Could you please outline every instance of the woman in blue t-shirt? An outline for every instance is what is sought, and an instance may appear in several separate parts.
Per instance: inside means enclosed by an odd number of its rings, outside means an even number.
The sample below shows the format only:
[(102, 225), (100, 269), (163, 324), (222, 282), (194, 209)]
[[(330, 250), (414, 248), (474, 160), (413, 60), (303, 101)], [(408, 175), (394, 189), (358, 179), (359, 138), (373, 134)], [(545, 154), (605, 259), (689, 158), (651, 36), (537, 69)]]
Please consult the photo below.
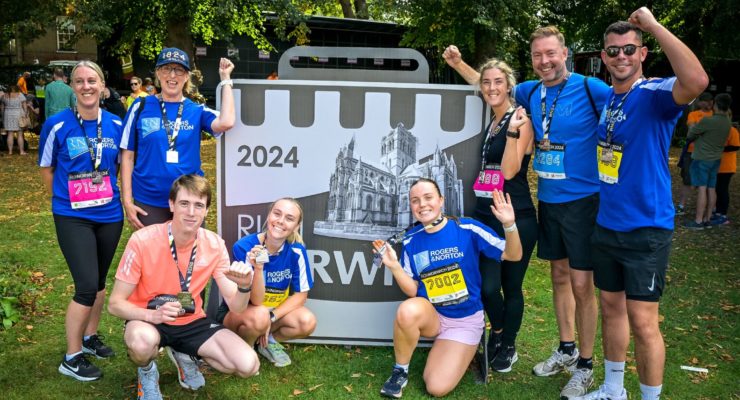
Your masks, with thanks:
[(121, 181), (122, 199), (127, 218), (134, 229), (170, 220), (172, 216), (168, 203), (170, 186), (179, 176), (194, 173), (202, 175), (200, 153), (201, 130), (216, 135), (231, 129), (235, 122), (234, 101), (230, 76), (235, 64), (225, 58), (221, 58), (219, 66), (221, 93), (220, 113), (203, 105), (197, 104), (184, 96), (190, 92), (192, 86), (189, 56), (184, 51), (174, 48), (164, 48), (157, 58), (155, 74), (161, 90), (161, 94), (138, 98), (133, 102), (126, 115), (120, 147), (123, 151), (121, 165)]
[(262, 232), (243, 237), (233, 245), (233, 260), (251, 262), (255, 272), (250, 295), (250, 306), (240, 314), (229, 312), (225, 302), (221, 305), (220, 315), (224, 315), (223, 325), (237, 333), (251, 345), (258, 341), (258, 352), (279, 368), (292, 364), (290, 358), (279, 341), (308, 337), (314, 330), (316, 325), (316, 317), (304, 304), (313, 285), (307, 254), (301, 237), (298, 232), (303, 216), (302, 208), (296, 200), (291, 198), (284, 198), (278, 200), (270, 206)]
[(114, 352), (102, 342), (103, 337), (96, 334), (105, 298), (106, 277), (120, 237), (123, 224), (123, 215), (116, 178), (122, 123), (119, 117), (99, 108), (100, 95), (105, 87), (104, 76), (98, 65), (89, 61), (82, 61), (71, 72), (71, 86), (76, 97), (76, 108), (63, 110), (47, 119), (41, 132), (39, 148), (39, 163), (42, 179), (52, 196), (52, 209), (58, 241), (74, 281), (75, 293), (68, 306), (65, 319), (67, 352), (58, 368), (59, 372), (81, 381), (98, 380), (102, 375), (101, 370), (86, 359), (88, 353), (102, 359), (113, 356)]
[(410, 207), (414, 217), (420, 223), (405, 233), (401, 264), (393, 249), (380, 240), (373, 241), (373, 246), (382, 256), (383, 264), (390, 269), (401, 290), (410, 298), (399, 305), (394, 323), (394, 338), (395, 364), (392, 374), (381, 388), (381, 394), (399, 399), (408, 380), (408, 366), (420, 336), (436, 338), (426, 362), (424, 377), (427, 392), (433, 396), (444, 396), (456, 387), (474, 356), (484, 330), (483, 307), (480, 296), (481, 278), (478, 265), (480, 255), (501, 260), (519, 260), (523, 254), (515, 222), (514, 211), (509, 197), (498, 191), (493, 192), (491, 211), (504, 226), (505, 241), (489, 228), (473, 219), (465, 218), (453, 220), (442, 214), (444, 199), (437, 184), (432, 180), (421, 178), (411, 185), (409, 193)]

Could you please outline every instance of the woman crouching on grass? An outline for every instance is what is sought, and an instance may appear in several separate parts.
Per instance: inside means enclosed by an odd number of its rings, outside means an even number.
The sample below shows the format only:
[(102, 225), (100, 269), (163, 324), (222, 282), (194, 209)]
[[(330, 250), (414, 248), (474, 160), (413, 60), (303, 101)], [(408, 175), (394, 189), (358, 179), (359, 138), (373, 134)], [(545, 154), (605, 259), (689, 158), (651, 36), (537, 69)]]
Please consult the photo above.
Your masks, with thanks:
[(303, 216), (302, 208), (296, 200), (291, 198), (284, 198), (276, 201), (269, 209), (266, 222), (261, 232), (241, 238), (233, 246), (233, 259), (251, 263), (255, 271), (250, 298), (251, 306), (239, 314), (229, 312), (226, 304), (222, 303), (219, 315), (224, 315), (223, 324), (241, 336), (251, 346), (259, 339), (258, 352), (277, 367), (284, 367), (291, 364), (291, 360), (279, 341), (308, 337), (314, 331), (317, 320), (313, 313), (304, 306), (310, 289), (313, 285), (307, 254), (301, 237), (298, 232)]
[(491, 211), (504, 227), (505, 241), (488, 227), (472, 219), (451, 220), (442, 214), (444, 199), (436, 182), (423, 178), (412, 184), (409, 195), (411, 211), (420, 224), (410, 229), (403, 240), (403, 265), (399, 262), (395, 251), (380, 240), (372, 242), (376, 252), (382, 253), (382, 262), (392, 273), (401, 290), (410, 298), (399, 306), (394, 323), (394, 340), (395, 364), (391, 377), (382, 385), (381, 394), (389, 397), (400, 398), (408, 380), (408, 366), (420, 336), (435, 338), (423, 374), (427, 392), (433, 396), (444, 396), (456, 387), (474, 356), (485, 328), (480, 289), (479, 254), (499, 260), (517, 261), (523, 254), (510, 199), (497, 190), (493, 192)]

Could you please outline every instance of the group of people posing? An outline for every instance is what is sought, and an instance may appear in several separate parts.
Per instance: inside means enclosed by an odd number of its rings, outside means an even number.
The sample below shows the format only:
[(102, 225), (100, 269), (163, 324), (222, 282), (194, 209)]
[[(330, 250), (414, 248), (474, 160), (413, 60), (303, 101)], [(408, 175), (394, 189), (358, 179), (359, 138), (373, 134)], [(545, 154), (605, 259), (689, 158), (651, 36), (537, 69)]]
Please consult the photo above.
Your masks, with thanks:
[[(500, 60), (490, 60), (477, 71), (464, 63), (455, 45), (447, 48), (443, 58), (471, 84), (477, 84), (494, 117), (485, 131), (478, 179), (471, 183), (478, 199), (473, 219), (444, 216), (443, 197), (435, 181), (421, 178), (410, 187), (409, 202), (416, 224), (405, 232), (400, 257), (390, 244), (378, 239), (372, 245), (408, 299), (399, 305), (394, 323), (395, 365), (380, 394), (399, 398), (408, 381), (410, 361), (420, 337), (434, 338), (423, 376), (428, 393), (443, 397), (457, 386), (475, 353), (485, 328), (484, 311), (493, 325), (487, 347), (492, 369), (507, 373), (517, 361), (516, 341), (524, 309), (522, 283), (536, 242), (539, 258), (551, 260), (554, 308), (561, 343), (549, 358), (533, 367), (535, 376), (549, 376), (565, 371), (573, 373), (560, 398), (627, 399), (623, 384), (626, 353), (632, 328), (643, 399), (660, 398), (665, 351), (658, 323), (658, 307), (664, 284), (673, 228), (668, 151), (674, 126), (684, 107), (703, 91), (709, 80), (695, 54), (658, 22), (647, 8), (638, 9), (628, 18), (607, 27), (601, 58), (611, 74), (613, 86), (566, 70), (567, 51), (563, 35), (554, 26), (538, 28), (531, 36), (532, 67), (541, 80), (516, 84), (512, 69)], [(258, 373), (259, 361), (255, 349), (278, 367), (292, 362), (279, 341), (309, 336), (317, 324), (315, 315), (303, 305), (313, 284), (305, 248), (298, 231), (303, 215), (299, 202), (287, 197), (272, 203), (262, 231), (242, 238), (234, 245), (232, 262), (221, 238), (202, 227), (211, 199), (211, 188), (201, 174), (200, 130), (218, 135), (235, 125), (230, 60), (220, 59), (221, 113), (187, 100), (190, 66), (186, 52), (166, 47), (157, 57), (156, 76), (162, 93), (134, 100), (123, 121), (98, 107), (105, 79), (97, 64), (83, 60), (72, 72), (72, 87), (77, 98), (77, 107), (52, 116), (43, 127), (39, 155), (42, 176), (50, 191), (58, 240), (76, 285), (65, 319), (67, 349), (58, 371), (83, 381), (99, 379), (102, 373), (86, 356), (111, 357), (114, 353), (97, 332), (105, 295), (106, 276), (121, 234), (124, 214), (135, 230), (119, 263), (107, 310), (126, 321), (124, 339), (130, 359), (138, 366), (138, 397), (161, 400), (156, 359), (162, 346), (177, 366), (180, 385), (194, 391), (206, 383), (198, 367), (199, 358), (220, 371), (246, 377)], [(656, 37), (677, 76), (644, 79), (641, 65), (649, 50), (642, 43), (643, 31)], [(594, 285), (600, 289), (606, 375), (604, 384), (590, 394), (597, 313)], [(202, 293), (212, 277), (223, 298), (217, 317), (205, 316)], [(526, 176), (531, 157), (538, 176), (538, 206), (535, 212)], [(117, 184), (120, 154), (121, 193)]]

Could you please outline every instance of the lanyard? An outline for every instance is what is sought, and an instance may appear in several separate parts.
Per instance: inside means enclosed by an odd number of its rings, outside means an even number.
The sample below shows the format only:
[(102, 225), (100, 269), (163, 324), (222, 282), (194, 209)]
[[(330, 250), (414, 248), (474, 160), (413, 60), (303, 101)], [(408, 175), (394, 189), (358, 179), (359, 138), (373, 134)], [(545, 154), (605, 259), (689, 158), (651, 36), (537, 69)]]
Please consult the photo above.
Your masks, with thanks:
[(96, 147), (94, 150), (87, 135), (84, 129), (83, 123), (83, 119), (75, 107), (75, 113), (81, 128), (86, 143), (88, 147), (89, 152), (93, 166), (93, 170), (97, 171), (101, 163), (102, 159), (102, 151), (103, 147), (102, 134), (102, 111), (99, 109), (98, 111), (97, 124), (97, 138)]
[(272, 256), (276, 255), (280, 253), (284, 247), (285, 243), (281, 244), (280, 248), (274, 253), (269, 253), (269, 252), (265, 243), (266, 243), (267, 235), (267, 231), (265, 231), (264, 234), (264, 240), (259, 240), (259, 235), (258, 238), (258, 242), (268, 253), (268, 255), (272, 255)]
[(170, 249), (172, 254), (179, 277), (181, 289), (182, 292), (188, 292), (190, 284), (196, 256), (197, 242), (197, 235), (193, 246), (190, 258), (185, 277), (184, 278), (180, 270), (178, 260), (174, 237), (172, 236), (171, 223), (168, 226), (168, 237), (170, 245)]
[(175, 149), (175, 142), (179, 133), (184, 105), (184, 101), (180, 101), (175, 122), (174, 126), (174, 130), (170, 130), (169, 122), (166, 111), (165, 104), (163, 100), (161, 95), (157, 95), (157, 97), (161, 107), (162, 121), (166, 131), (169, 145), (169, 150), (172, 151)]
[(541, 103), (542, 126), (543, 132), (543, 139), (547, 140), (549, 136), (550, 129), (554, 115), (556, 104), (562, 91), (566, 85), (569, 78), (570, 74), (566, 75), (557, 92), (549, 111), (546, 116), (546, 97), (547, 89), (543, 82), (540, 87)]
[(508, 123), (510, 119), (513, 114), (514, 109), (513, 106), (508, 109), (495, 128), (491, 127), (495, 118), (490, 121), (488, 128), (488, 135), (487, 135), (482, 149), (481, 162), (481, 171), (483, 171), (485, 167), (486, 161), (486, 156), (491, 146), (493, 141), (503, 127)]
[(616, 108), (616, 109), (613, 108), (615, 99), (616, 99), (616, 94), (612, 93), (612, 98), (606, 112), (606, 117), (609, 122), (608, 123), (606, 129), (606, 141), (607, 145), (611, 145), (613, 137), (613, 133), (616, 123), (616, 118), (611, 118), (617, 116), (621, 110), (627, 98), (632, 91), (637, 85), (643, 81), (642, 77), (634, 82), (627, 93), (623, 96)]

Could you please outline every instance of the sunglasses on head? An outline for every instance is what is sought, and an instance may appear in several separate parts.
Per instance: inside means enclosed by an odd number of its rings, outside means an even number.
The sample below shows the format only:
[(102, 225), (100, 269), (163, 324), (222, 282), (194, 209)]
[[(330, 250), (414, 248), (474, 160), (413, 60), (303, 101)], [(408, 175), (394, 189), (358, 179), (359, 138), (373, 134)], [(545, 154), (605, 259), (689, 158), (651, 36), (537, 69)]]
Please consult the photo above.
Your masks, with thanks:
[(626, 56), (634, 55), (638, 48), (644, 47), (636, 45), (629, 44), (622, 46), (610, 46), (605, 49), (604, 50), (608, 57), (618, 57), (620, 50), (623, 51)]

